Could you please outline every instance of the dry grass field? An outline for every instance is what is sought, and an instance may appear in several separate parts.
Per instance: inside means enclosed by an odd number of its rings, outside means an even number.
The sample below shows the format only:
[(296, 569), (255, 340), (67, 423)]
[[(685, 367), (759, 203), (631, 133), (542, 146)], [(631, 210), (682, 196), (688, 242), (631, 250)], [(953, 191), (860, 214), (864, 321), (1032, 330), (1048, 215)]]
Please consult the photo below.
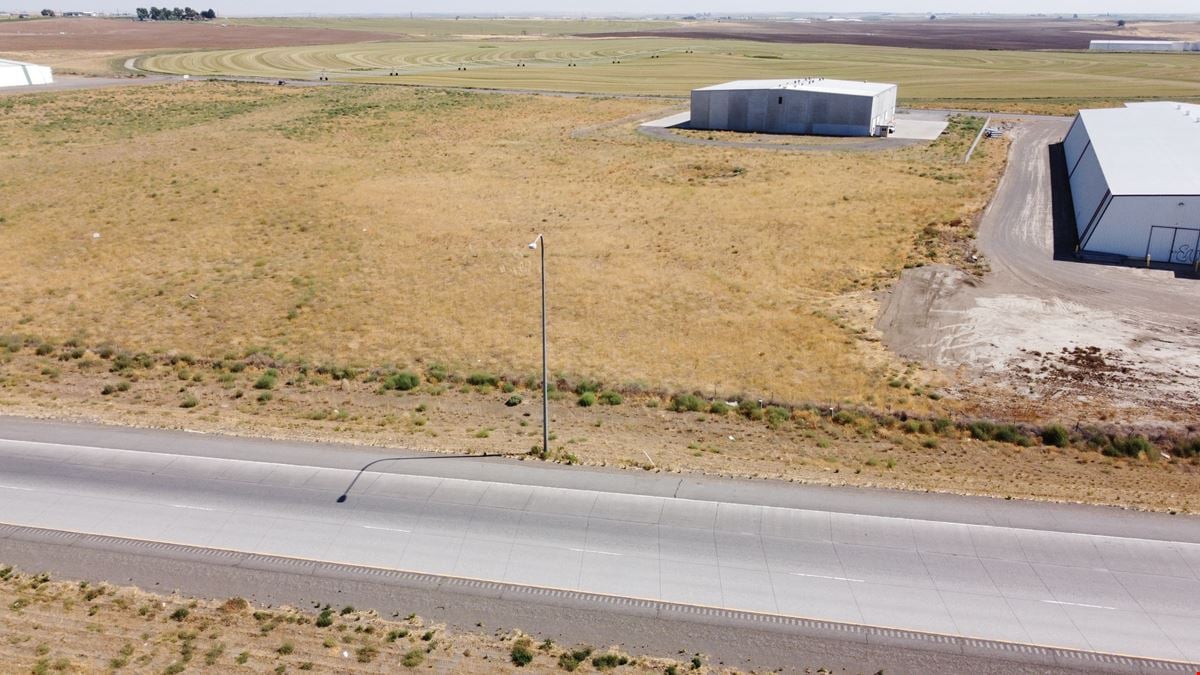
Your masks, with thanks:
[(867, 336), (876, 290), (914, 259), (916, 235), (928, 224), (969, 218), (985, 204), (1003, 159), (992, 155), (961, 165), (969, 130), (927, 147), (882, 153), (809, 156), (682, 146), (640, 137), (626, 124), (577, 140), (570, 131), (661, 107), (653, 102), (494, 95), (386, 88), (288, 88), (211, 82), (2, 99), (0, 183), (0, 332), (112, 342), (137, 351), (176, 350), (213, 358), (259, 346), (309, 361), (408, 366), (440, 360), (463, 372), (475, 369), (529, 375), (539, 360), (536, 258), (524, 247), (538, 231), (547, 233), (552, 363), (556, 371), (630, 385), (751, 394), (772, 399), (924, 408), (929, 401), (886, 385), (904, 367)]
[(1100, 54), (1081, 52), (954, 51), (844, 45), (776, 44), (730, 40), (693, 40), (678, 38), (617, 38), (608, 39), (472, 40), (415, 41), (211, 51), (150, 56), (139, 60), (139, 67), (158, 72), (308, 78), (324, 72), (335, 79), (433, 85), (619, 93), (683, 95), (696, 86), (738, 78), (792, 77), (804, 73), (847, 79), (897, 82), (903, 104), (966, 106), (1007, 102), (1037, 106), (1146, 98), (1200, 98), (1200, 59), (1191, 54)]
[[(509, 627), (491, 634), (454, 632), (439, 624), (426, 624), (419, 616), (385, 618), (372, 611), (356, 611), (351, 607), (330, 607), (327, 613), (315, 608), (257, 607), (240, 598), (215, 600), (149, 593), (132, 587), (59, 581), (44, 574), (22, 573), (0, 562), (0, 668), (7, 672), (36, 673), (175, 673), (186, 672), (237, 673), (290, 672), (385, 673), (429, 671), (476, 674), (528, 672), (537, 673), (565, 672), (560, 660), (575, 661), (581, 673), (598, 671), (591, 661), (613, 655), (613, 665), (623, 662), (621, 672), (660, 673), (673, 664), (679, 672), (734, 673), (735, 669), (702, 667), (692, 670), (692, 662), (656, 657), (627, 655), (613, 648), (536, 641)], [(521, 667), (514, 663), (527, 655), (531, 658)]]
[[(665, 143), (636, 134), (632, 119), (662, 110), (655, 100), (502, 95), (388, 87), (285, 87), (213, 81), (0, 98), (0, 339), (0, 411), (295, 438), (334, 439), (416, 449), (526, 453), (538, 440), (535, 410), (539, 337), (536, 257), (524, 246), (539, 232), (547, 233), (552, 367), (562, 390), (556, 393), (550, 458), (558, 461), (1115, 504), (1192, 511), (1197, 462), (1101, 456), (1098, 447), (1038, 448), (1033, 430), (1003, 442), (973, 439), (952, 401), (940, 398), (934, 376), (884, 351), (873, 329), (877, 295), (904, 266), (934, 260), (968, 266), (972, 217), (985, 203), (1003, 164), (1003, 144), (988, 145), (965, 167), (960, 160), (980, 121), (955, 120), (945, 138), (929, 146), (870, 153), (779, 153)], [(737, 396), (819, 406), (746, 411), (746, 418), (709, 403)], [(623, 395), (623, 405), (577, 405), (585, 379)], [(397, 368), (417, 373), (418, 387), (401, 395), (384, 385)], [(671, 412), (673, 392), (699, 392), (695, 412)], [(865, 407), (884, 417), (830, 415), (836, 406)]]

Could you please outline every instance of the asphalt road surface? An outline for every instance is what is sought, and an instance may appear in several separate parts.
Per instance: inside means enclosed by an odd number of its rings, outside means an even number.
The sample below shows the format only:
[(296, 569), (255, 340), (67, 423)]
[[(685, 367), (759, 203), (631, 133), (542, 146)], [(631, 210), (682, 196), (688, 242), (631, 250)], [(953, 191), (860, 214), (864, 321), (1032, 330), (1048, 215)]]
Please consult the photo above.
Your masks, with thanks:
[[(0, 418), (0, 521), (10, 524), (223, 550), (661, 602), (1185, 662), (1200, 662), (1200, 529), (1198, 519), (1050, 505), (866, 491), (816, 491), (832, 503), (867, 502), (864, 508), (818, 508), (774, 505), (807, 488), (757, 482), (699, 481), (657, 477), (639, 482), (611, 472), (536, 470), (532, 464), (474, 458), (384, 461), (360, 474), (361, 460), (396, 456), (360, 448), (344, 456), (334, 448), (196, 435), (43, 424)], [(309, 463), (276, 462), (282, 456), (326, 458)]]

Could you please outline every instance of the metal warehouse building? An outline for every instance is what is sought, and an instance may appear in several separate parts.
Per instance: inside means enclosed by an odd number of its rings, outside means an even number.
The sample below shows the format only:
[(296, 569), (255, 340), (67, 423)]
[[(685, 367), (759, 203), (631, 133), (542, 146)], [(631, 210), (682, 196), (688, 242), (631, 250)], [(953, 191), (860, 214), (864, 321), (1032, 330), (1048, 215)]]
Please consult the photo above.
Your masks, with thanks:
[(897, 85), (889, 84), (810, 78), (777, 80), (739, 80), (693, 90), (691, 94), (691, 111), (690, 128), (750, 132), (847, 136), (873, 136), (886, 135), (895, 118)]
[(1080, 251), (1162, 262), (1195, 264), (1200, 243), (1200, 105), (1167, 102), (1130, 103), (1123, 108), (1080, 111), (1064, 141), (1063, 146), (1073, 203)]
[(1092, 40), (1089, 44), (1089, 51), (1120, 52), (1200, 52), (1200, 42), (1143, 40)]
[(52, 71), (50, 67), (16, 61), (0, 59), (0, 87), (33, 85), (42, 84), (49, 84), (53, 82)]

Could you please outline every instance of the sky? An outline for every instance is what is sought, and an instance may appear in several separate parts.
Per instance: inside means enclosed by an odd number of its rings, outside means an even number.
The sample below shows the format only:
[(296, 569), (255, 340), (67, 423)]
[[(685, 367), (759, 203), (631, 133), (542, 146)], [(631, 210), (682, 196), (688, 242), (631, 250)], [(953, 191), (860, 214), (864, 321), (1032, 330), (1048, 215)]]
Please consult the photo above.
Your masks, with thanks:
[(1193, 0), (1025, 0), (863, 0), (804, 2), (781, 0), (571, 0), (560, 2), (541, 0), (443, 0), (437, 3), (400, 3), (375, 0), (345, 0), (335, 3), (324, 0), (252, 0), (234, 5), (215, 5), (219, 14), (230, 16), (317, 14), (356, 14), (459, 13), (468, 14), (527, 13), (607, 15), (622, 13), (648, 14), (709, 12), (717, 15), (756, 12), (798, 12), (809, 13), (858, 12), (927, 13), (992, 13), (1169, 14), (1200, 13), (1200, 4)]

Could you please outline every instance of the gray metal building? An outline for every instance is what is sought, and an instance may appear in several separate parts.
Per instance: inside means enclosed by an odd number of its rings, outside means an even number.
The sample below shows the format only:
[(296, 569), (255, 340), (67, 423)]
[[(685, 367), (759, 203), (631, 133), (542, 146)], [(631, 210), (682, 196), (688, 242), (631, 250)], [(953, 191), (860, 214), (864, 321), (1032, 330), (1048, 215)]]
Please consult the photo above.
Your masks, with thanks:
[(1063, 147), (1071, 191), (1080, 251), (1165, 263), (1195, 265), (1200, 259), (1197, 252), (1200, 247), (1200, 105), (1169, 102), (1128, 103), (1125, 108), (1081, 110), (1064, 140)]
[(693, 90), (691, 94), (691, 111), (690, 128), (750, 132), (841, 136), (886, 136), (895, 118), (897, 86), (890, 84), (811, 78), (770, 80), (739, 80)]
[(1142, 52), (1165, 53), (1200, 52), (1200, 42), (1194, 41), (1133, 40), (1092, 40), (1089, 44), (1089, 51), (1118, 52)]

